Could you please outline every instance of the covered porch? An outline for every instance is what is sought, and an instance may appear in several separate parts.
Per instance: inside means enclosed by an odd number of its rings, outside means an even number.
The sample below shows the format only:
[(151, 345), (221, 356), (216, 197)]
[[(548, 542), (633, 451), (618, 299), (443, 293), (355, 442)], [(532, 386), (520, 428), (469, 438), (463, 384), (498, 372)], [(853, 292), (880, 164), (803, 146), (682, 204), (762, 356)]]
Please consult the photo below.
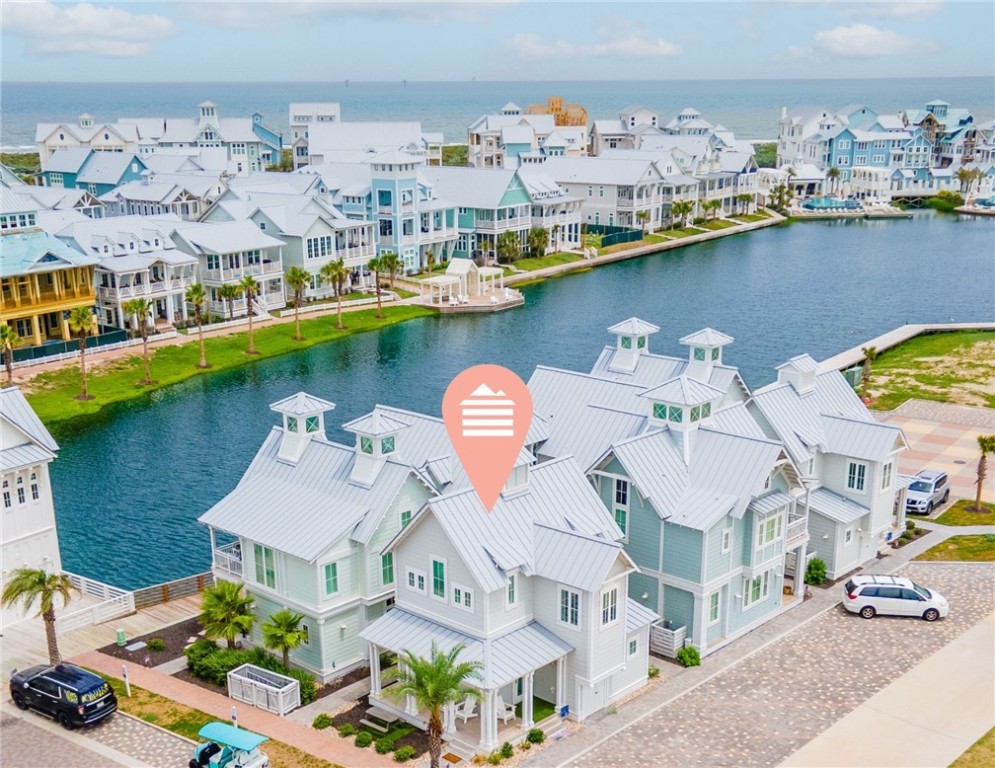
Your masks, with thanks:
[(396, 684), (396, 675), (381, 669), (381, 653), (386, 651), (400, 656), (405, 650), (428, 659), (434, 642), (441, 653), (460, 645), (464, 647), (459, 660), (478, 661), (483, 665), (479, 678), (467, 680), (467, 684), (479, 691), (479, 700), (472, 697), (448, 705), (443, 711), (443, 738), (456, 749), (469, 755), (480, 752), (489, 753), (505, 741), (515, 743), (523, 739), (529, 730), (537, 725), (537, 714), (548, 724), (559, 720), (566, 710), (566, 656), (574, 649), (535, 622), (496, 639), (482, 640), (395, 608), (360, 634), (370, 643), (369, 653), (371, 682), (370, 703), (379, 709), (422, 728), (427, 728), (428, 712), (419, 712), (412, 697), (400, 698), (390, 695), (390, 688)]

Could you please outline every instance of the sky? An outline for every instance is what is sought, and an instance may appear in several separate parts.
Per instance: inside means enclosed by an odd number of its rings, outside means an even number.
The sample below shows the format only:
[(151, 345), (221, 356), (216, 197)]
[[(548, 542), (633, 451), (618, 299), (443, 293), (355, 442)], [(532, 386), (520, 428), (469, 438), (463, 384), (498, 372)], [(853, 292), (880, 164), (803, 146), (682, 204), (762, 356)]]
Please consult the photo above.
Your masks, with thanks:
[(0, 76), (4, 81), (115, 82), (383, 81), (508, 80), (644, 80), (995, 76), (995, 4), (988, 0), (862, 0), (809, 0), (697, 2), (603, 2), (500, 0), (489, 2), (367, 2), (186, 0), (178, 2), (51, 2), (47, 0), (0, 0)]

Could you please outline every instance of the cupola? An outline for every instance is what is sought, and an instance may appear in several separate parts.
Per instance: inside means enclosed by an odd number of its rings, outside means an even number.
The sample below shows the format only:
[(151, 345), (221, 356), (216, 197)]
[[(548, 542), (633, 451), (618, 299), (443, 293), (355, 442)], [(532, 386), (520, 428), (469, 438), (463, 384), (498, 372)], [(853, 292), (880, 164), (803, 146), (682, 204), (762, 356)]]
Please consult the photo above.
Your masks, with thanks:
[(312, 396), (303, 391), (270, 405), (271, 410), (283, 415), (283, 435), (278, 454), (278, 460), (295, 465), (299, 461), (307, 446), (314, 437), (325, 439), (324, 413), (335, 408), (335, 404)]
[(696, 380), (707, 383), (710, 379), (714, 366), (722, 364), (722, 348), (726, 345), (733, 342), (733, 338), (711, 328), (706, 328), (679, 339), (679, 343), (689, 347), (689, 364), (687, 370), (687, 375)]
[(388, 415), (379, 410), (373, 412), (344, 425), (343, 429), (356, 435), (355, 458), (349, 482), (365, 487), (371, 487), (387, 459), (396, 456), (401, 452), (397, 434), (411, 425), (406, 422)]
[(660, 428), (667, 426), (679, 441), (686, 464), (690, 462), (690, 454), (692, 437), (702, 422), (709, 421), (724, 395), (722, 390), (691, 378), (686, 375), (682, 375), (661, 385), (642, 392), (640, 396), (648, 399), (651, 403), (649, 425)]
[(815, 381), (818, 365), (814, 359), (806, 353), (792, 358), (776, 368), (778, 375), (778, 383), (789, 383), (799, 395), (804, 396), (812, 393), (815, 389)]
[(637, 364), (639, 356), (649, 352), (648, 339), (650, 335), (659, 331), (660, 327), (633, 317), (609, 328), (608, 332), (617, 336), (616, 350), (613, 356), (609, 369), (615, 371), (633, 371)]
[(92, 128), (94, 121), (93, 117), (87, 113), (83, 113), (79, 118), (79, 126), (82, 128)]

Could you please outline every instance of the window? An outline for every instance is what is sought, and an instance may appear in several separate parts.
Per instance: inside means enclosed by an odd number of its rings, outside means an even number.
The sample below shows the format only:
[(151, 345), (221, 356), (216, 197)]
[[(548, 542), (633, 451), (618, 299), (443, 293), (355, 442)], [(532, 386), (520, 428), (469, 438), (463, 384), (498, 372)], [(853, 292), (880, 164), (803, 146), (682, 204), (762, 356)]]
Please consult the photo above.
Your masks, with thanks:
[(700, 420), (700, 406), (692, 406), (690, 410), (690, 422), (696, 422)]
[(407, 527), (408, 524), (410, 524), (412, 517), (412, 513), (409, 509), (408, 511), (402, 511), (400, 516), (401, 528), (402, 530)]
[(631, 657), (636, 655), (638, 650), (638, 641), (635, 639), (629, 641), (628, 646), (628, 656)]
[(322, 258), (333, 254), (332, 237), (329, 235), (312, 238), (308, 238), (306, 242), (307, 250), (307, 258), (310, 259)]
[(864, 492), (864, 487), (866, 472), (866, 465), (858, 462), (849, 462), (847, 476), (847, 489), (854, 490), (860, 492)]
[(713, 348), (711, 351), (711, 361), (718, 361), (720, 356), (720, 348)]
[(254, 552), (255, 574), (256, 582), (264, 585), (270, 588), (275, 588), (275, 559), (273, 551), (269, 548), (254, 543)]
[(762, 547), (774, 542), (781, 537), (782, 527), (782, 515), (777, 515), (760, 521), (758, 525), (757, 546)]
[(621, 349), (631, 349), (632, 345), (631, 341), (631, 337), (627, 336), (621, 336)]
[(727, 554), (731, 549), (731, 542), (733, 530), (732, 528), (726, 528), (721, 531), (720, 548), (720, 554)]
[(426, 579), (425, 573), (416, 569), (408, 568), (406, 574), (406, 580), (408, 588), (423, 594), (425, 593)]
[(704, 348), (694, 347), (693, 354), (694, 360), (699, 361), (706, 361), (706, 351)]
[(508, 575), (507, 590), (507, 606), (510, 607), (517, 605), (517, 578), (515, 574)]
[(617, 619), (618, 588), (614, 588), (602, 594), (601, 621), (601, 626), (606, 626), (614, 623)]
[(50, 173), (50, 185), (53, 186), (59, 185), (60, 187), (63, 183), (63, 173)]
[(683, 414), (682, 408), (674, 406), (670, 406), (668, 414), (669, 414), (669, 421), (675, 423), (681, 423)]
[(884, 465), (882, 472), (881, 490), (886, 490), (891, 487), (893, 478), (893, 463), (890, 462)]
[(458, 585), (454, 585), (453, 592), (453, 605), (472, 611), (473, 609), (473, 594), (472, 590), (466, 588)]
[(294, 433), (298, 432), (298, 421), (296, 417), (288, 416), (287, 419), (287, 430)]
[(702, 419), (704, 419), (710, 416), (710, 409), (711, 403), (707, 402), (700, 405), (700, 415)]
[(335, 594), (338, 590), (338, 584), (337, 563), (328, 563), (324, 567), (325, 594), (328, 595)]
[(23, 485), (23, 478), (19, 477), (17, 479), (17, 485), (16, 492), (17, 490), (18, 503), (22, 505), (26, 503), (25, 491)]
[(319, 427), (319, 417), (315, 416), (310, 416), (306, 418), (306, 432), (310, 433), (318, 431)]
[(762, 574), (752, 579), (744, 579), (744, 590), (743, 607), (746, 608), (764, 599), (769, 595), (770, 585), (770, 571), (767, 571)]
[(646, 337), (642, 336), (637, 338), (637, 349), (644, 349), (646, 346)]
[(373, 453), (373, 441), (371, 437), (362, 436), (360, 439), (360, 445), (362, 453), (371, 454)]
[(709, 618), (708, 623), (711, 624), (718, 622), (720, 615), (720, 594), (717, 592), (710, 595), (709, 604)]
[(310, 647), (310, 643), (309, 626), (303, 623), (300, 625), (301, 639), (301, 645), (306, 647)]
[(667, 420), (667, 406), (662, 403), (653, 403), (653, 417), (658, 420), (665, 421)]
[(615, 520), (619, 528), (622, 532), (624, 536), (627, 536), (627, 509), (616, 507), (614, 511)]
[(31, 491), (31, 496), (33, 500), (38, 500), (40, 496), (38, 483), (37, 482), (37, 473), (32, 472), (30, 476), (31, 483), (30, 487)]
[(445, 599), (446, 594), (445, 579), (445, 562), (432, 559), (433, 596)]
[(387, 586), (394, 583), (394, 574), (393, 553), (384, 553), (381, 557), (382, 585)]
[(853, 538), (854, 529), (852, 527), (845, 529), (844, 536), (844, 544), (847, 545), (851, 543)]
[(576, 627), (580, 626), (579, 617), (580, 597), (579, 593), (566, 589), (560, 589), (560, 622), (566, 624)]
[(395, 448), (395, 436), (389, 436), (381, 439), (381, 453), (386, 454), (394, 452)]

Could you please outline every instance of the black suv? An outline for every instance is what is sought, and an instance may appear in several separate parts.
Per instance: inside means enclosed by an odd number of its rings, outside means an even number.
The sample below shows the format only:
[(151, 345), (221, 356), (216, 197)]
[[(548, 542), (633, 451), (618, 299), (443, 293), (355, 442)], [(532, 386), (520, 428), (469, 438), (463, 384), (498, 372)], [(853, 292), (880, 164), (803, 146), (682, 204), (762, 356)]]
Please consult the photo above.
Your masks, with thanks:
[(111, 686), (100, 677), (66, 662), (55, 665), (38, 665), (22, 671), (14, 670), (11, 675), (10, 692), (15, 705), (22, 710), (33, 709), (56, 720), (67, 729), (95, 723), (117, 710), (117, 701)]

